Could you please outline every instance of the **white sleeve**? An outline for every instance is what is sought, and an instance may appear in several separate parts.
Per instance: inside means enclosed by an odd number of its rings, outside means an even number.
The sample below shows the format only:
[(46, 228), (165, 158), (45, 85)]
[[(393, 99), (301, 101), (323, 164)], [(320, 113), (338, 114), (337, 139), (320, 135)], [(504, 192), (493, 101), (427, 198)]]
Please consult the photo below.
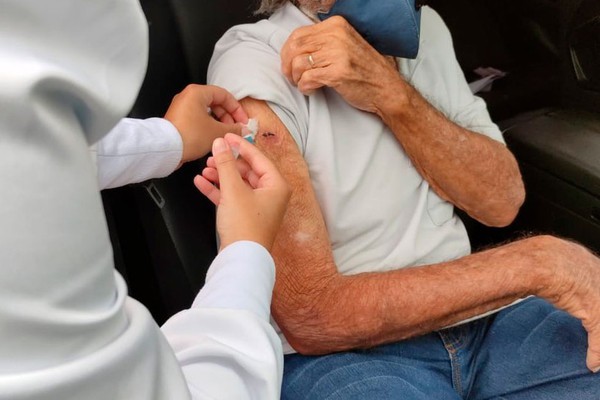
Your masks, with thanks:
[(194, 398), (253, 399), (279, 399), (283, 367), (282, 344), (269, 322), (271, 298), (275, 273), (273, 259), (263, 247), (253, 242), (236, 242), (223, 250), (214, 261), (209, 270), (205, 285), (196, 298), (191, 308), (175, 315), (163, 325), (162, 330), (175, 352)]
[(190, 395), (174, 354), (146, 309), (127, 296), (127, 289), (121, 277), (114, 271), (113, 256), (94, 169), (87, 146), (96, 142), (120, 120), (131, 106), (143, 79), (147, 57), (147, 25), (137, 0), (55, 0), (51, 2), (36, 0), (0, 0), (0, 185), (2, 189), (0, 214), (0, 399), (88, 400), (187, 399)]
[(112, 188), (140, 182), (153, 178), (161, 178), (167, 176), (175, 170), (181, 161), (183, 146), (181, 137), (176, 129), (168, 120), (160, 118), (140, 119), (123, 118), (103, 139), (90, 148), (92, 155), (96, 160), (98, 172), (98, 181), (100, 189)]

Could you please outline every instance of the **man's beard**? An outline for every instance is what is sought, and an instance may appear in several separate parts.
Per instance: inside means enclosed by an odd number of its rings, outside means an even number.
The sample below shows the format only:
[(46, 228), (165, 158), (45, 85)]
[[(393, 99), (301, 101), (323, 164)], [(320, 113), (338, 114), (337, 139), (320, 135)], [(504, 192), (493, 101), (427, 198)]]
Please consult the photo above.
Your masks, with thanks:
[(296, 0), (295, 2), (302, 8), (306, 11), (312, 13), (315, 17), (319, 13), (328, 11), (335, 1), (329, 0)]

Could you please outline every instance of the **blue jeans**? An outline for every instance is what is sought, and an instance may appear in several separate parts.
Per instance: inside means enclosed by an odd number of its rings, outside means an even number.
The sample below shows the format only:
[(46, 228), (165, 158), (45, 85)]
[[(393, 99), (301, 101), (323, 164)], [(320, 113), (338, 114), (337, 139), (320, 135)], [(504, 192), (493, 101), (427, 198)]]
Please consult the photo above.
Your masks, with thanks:
[(578, 320), (538, 298), (531, 298), (491, 316), (466, 324), (413, 339), (375, 348), (315, 357), (294, 354), (285, 357), (282, 399), (348, 400), (355, 399), (368, 399), (437, 400), (456, 399), (483, 400), (488, 399), (507, 400), (600, 400), (600, 374), (594, 375), (586, 368), (587, 334)]

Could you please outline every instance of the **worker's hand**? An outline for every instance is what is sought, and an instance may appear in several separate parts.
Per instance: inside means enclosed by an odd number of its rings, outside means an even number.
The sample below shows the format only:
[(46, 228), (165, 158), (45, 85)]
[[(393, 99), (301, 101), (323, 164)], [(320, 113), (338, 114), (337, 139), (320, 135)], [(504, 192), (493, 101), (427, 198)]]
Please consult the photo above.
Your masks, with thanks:
[[(174, 97), (164, 117), (173, 124), (180, 133), (183, 143), (182, 163), (194, 160), (203, 157), (210, 151), (213, 140), (218, 137), (223, 137), (227, 132), (241, 134), (242, 128), (240, 124), (248, 122), (248, 117), (240, 104), (229, 92), (219, 87), (190, 84), (181, 92)], [(219, 121), (211, 116), (210, 111), (217, 117)]]
[(401, 93), (391, 93), (401, 80), (393, 58), (383, 56), (374, 49), (343, 17), (335, 16), (313, 25), (300, 27), (291, 34), (283, 47), (281, 52), (282, 70), (289, 81), (298, 87), (301, 92), (307, 95), (322, 87), (330, 87), (337, 91), (346, 101), (356, 108), (376, 114), (383, 104)]
[[(272, 162), (257, 148), (239, 136), (232, 134), (226, 134), (224, 139), (219, 138), (214, 141), (212, 149), (213, 155), (208, 161), (202, 176), (196, 176), (194, 182), (197, 188), (217, 206), (217, 228), (221, 241), (221, 249), (234, 242), (244, 240), (257, 242), (270, 251), (284, 215), (291, 193), (289, 186)], [(238, 150), (240, 156), (236, 161), (231, 148)]]
[(600, 259), (582, 246), (568, 241), (551, 237), (541, 237), (538, 242), (542, 240), (543, 246), (536, 246), (546, 250), (547, 259), (539, 261), (545, 266), (553, 266), (549, 272), (551, 276), (551, 285), (544, 285), (541, 294), (556, 305), (581, 320), (584, 327), (588, 333), (587, 367), (592, 371), (597, 373), (600, 369)]

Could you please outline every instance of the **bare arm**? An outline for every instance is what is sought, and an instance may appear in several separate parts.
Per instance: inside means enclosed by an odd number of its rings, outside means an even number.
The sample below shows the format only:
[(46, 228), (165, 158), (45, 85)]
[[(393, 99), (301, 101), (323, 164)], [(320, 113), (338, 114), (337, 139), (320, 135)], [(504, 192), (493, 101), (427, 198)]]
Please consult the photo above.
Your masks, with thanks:
[[(440, 197), (452, 203), (479, 221), (490, 226), (506, 226), (514, 220), (525, 197), (524, 187), (516, 160), (506, 146), (486, 136), (464, 128), (452, 122), (430, 104), (395, 71), (384, 89), (380, 103), (376, 105), (378, 114), (390, 128), (409, 156), (417, 169)], [(403, 93), (402, 97), (396, 94)]]
[[(285, 75), (305, 94), (325, 86), (334, 88), (346, 101), (356, 108), (377, 114), (390, 128), (418, 170), (440, 197), (454, 204), (482, 223), (492, 226), (504, 226), (512, 222), (524, 200), (524, 188), (516, 160), (505, 146), (483, 135), (461, 127), (452, 122), (430, 104), (401, 77), (394, 63), (376, 51), (340, 16), (315, 25), (299, 28), (291, 35), (282, 51), (282, 68)], [(308, 54), (312, 55), (313, 65), (307, 61)]]
[[(292, 188), (292, 196), (283, 223), (272, 250), (277, 268), (277, 275), (273, 298), (272, 313), (291, 345), (302, 354), (320, 354), (370, 346), (400, 340), (435, 330), (500, 307), (531, 294), (542, 296), (573, 313), (584, 321), (589, 330), (600, 329), (600, 316), (584, 312), (600, 304), (598, 289), (582, 289), (586, 296), (559, 296), (554, 293), (564, 293), (563, 288), (575, 286), (570, 269), (580, 274), (578, 281), (595, 280), (600, 285), (598, 260), (580, 247), (551, 237), (532, 238), (449, 262), (388, 272), (344, 276), (338, 273), (329, 243), (326, 227), (311, 185), (307, 167), (287, 129), (265, 103), (246, 98), (242, 103), (249, 115), (262, 121), (257, 144), (276, 164)], [(586, 307), (566, 301), (590, 296)], [(590, 271), (597, 271), (591, 278)]]

